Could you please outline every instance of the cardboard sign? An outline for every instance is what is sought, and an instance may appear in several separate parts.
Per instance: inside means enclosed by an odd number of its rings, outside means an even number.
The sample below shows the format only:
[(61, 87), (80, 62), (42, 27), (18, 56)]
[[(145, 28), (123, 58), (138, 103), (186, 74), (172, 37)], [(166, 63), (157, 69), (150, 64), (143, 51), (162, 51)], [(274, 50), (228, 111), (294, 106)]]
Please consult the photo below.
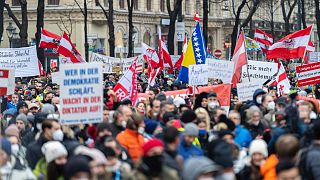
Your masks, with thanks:
[(119, 58), (110, 57), (101, 55), (96, 53), (92, 53), (91, 60), (91, 62), (101, 62), (103, 63), (102, 68), (102, 72), (105, 73), (114, 73), (113, 68), (120, 65), (121, 61), (121, 59)]
[(84, 65), (80, 63), (76, 64), (67, 64), (61, 67), (60, 72), (61, 81), (60, 88), (60, 103), (61, 107), (60, 116), (60, 124), (80, 124), (97, 123), (102, 122), (103, 118), (102, 114), (103, 108), (103, 87), (102, 64), (95, 62), (93, 63), (86, 63), (84, 67)]
[(208, 77), (211, 78), (217, 79), (221, 79), (223, 83), (231, 83), (232, 78), (234, 69), (234, 62), (230, 61), (225, 61), (212, 59), (208, 59), (207, 58), (206, 63), (208, 66)]
[(15, 85), (15, 70), (13, 69), (0, 69), (0, 96), (11, 95), (14, 93)]
[(37, 53), (36, 50), (36, 46), (30, 46), (32, 47), (16, 48), (0, 48), (0, 68), (7, 69), (15, 69), (15, 77), (23, 77), (36, 76), (40, 75), (38, 63)]
[(296, 76), (298, 80), (298, 85), (299, 87), (309, 85), (316, 84), (320, 82), (320, 62), (316, 62), (318, 63), (313, 63), (300, 66), (297, 66), (296, 69)]
[(268, 80), (273, 78), (271, 77), (278, 72), (278, 65), (277, 63), (269, 62), (256, 61), (248, 60), (248, 68), (247, 70), (247, 65), (245, 65), (242, 67), (242, 71), (241, 76), (242, 82), (249, 82), (248, 75), (249, 72), (250, 82), (257, 82), (261, 84), (262, 84)]
[(207, 65), (203, 64), (198, 64), (200, 65), (190, 65), (189, 68), (188, 72), (189, 74), (189, 80), (188, 84), (193, 86), (196, 85), (204, 85), (208, 84), (208, 70)]
[(262, 88), (262, 85), (260, 83), (254, 82), (247, 82), (243, 83), (238, 83), (237, 86), (237, 90), (239, 101), (243, 102), (248, 100), (252, 100), (253, 99), (253, 95), (256, 89), (261, 88)]

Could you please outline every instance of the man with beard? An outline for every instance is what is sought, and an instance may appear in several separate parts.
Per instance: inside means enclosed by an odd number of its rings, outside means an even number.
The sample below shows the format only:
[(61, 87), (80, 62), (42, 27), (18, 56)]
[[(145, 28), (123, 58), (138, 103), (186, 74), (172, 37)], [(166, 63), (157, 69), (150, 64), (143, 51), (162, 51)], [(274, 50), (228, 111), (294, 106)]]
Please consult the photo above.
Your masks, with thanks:
[(48, 91), (45, 95), (44, 93), (44, 97), (42, 101), (43, 104), (47, 104), (45, 103), (51, 104), (52, 98), (53, 98), (53, 94), (52, 91)]
[(138, 167), (136, 171), (134, 173), (133, 179), (141, 180), (154, 179), (164, 179), (177, 180), (179, 179), (177, 171), (174, 170), (165, 165), (163, 153), (164, 153), (164, 145), (160, 140), (156, 139), (152, 139), (143, 145), (143, 155), (141, 163)]

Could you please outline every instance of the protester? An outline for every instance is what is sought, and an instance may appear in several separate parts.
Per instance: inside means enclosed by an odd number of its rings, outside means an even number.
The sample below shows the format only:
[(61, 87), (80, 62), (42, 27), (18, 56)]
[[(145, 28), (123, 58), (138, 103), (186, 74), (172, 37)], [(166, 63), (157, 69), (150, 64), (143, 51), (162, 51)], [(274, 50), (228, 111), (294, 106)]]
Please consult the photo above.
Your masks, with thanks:
[(196, 124), (192, 123), (187, 123), (189, 124), (186, 124), (180, 140), (180, 144), (178, 150), (179, 155), (181, 155), (182, 156), (184, 160), (186, 160), (191, 157), (196, 156), (201, 156), (203, 155), (203, 151), (198, 147), (193, 144), (193, 143), (198, 136), (199, 134), (199, 130)]

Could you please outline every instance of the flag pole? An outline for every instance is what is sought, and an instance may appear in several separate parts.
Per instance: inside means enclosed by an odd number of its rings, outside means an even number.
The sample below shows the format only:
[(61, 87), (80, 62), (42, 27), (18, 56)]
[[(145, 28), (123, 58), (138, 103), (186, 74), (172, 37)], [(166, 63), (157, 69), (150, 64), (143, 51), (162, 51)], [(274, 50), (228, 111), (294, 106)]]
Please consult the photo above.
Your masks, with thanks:
[(244, 38), (243, 36), (244, 40), (244, 42), (245, 48), (246, 58), (247, 66), (246, 64), (247, 69), (247, 73), (249, 82), (250, 82), (250, 78), (248, 64), (247, 54), (246, 41), (244, 31), (242, 27), (241, 30), (243, 33)]

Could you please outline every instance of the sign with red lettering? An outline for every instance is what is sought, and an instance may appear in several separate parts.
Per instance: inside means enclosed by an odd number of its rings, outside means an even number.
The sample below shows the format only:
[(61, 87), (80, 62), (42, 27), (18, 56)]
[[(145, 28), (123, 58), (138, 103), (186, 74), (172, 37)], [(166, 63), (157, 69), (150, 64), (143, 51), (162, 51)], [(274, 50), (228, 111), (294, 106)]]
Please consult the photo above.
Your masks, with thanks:
[(318, 63), (313, 63), (300, 66), (297, 66), (296, 69), (296, 75), (298, 79), (298, 85), (299, 87), (309, 85), (316, 84), (320, 82), (320, 62), (316, 62)]
[(92, 63), (86, 63), (85, 67), (82, 63), (74, 64), (66, 64), (61, 66), (60, 71), (60, 102), (61, 106), (60, 115), (60, 120), (61, 124), (82, 124), (97, 123), (102, 122), (103, 118), (102, 114), (103, 108), (103, 82), (102, 63), (94, 62)]

